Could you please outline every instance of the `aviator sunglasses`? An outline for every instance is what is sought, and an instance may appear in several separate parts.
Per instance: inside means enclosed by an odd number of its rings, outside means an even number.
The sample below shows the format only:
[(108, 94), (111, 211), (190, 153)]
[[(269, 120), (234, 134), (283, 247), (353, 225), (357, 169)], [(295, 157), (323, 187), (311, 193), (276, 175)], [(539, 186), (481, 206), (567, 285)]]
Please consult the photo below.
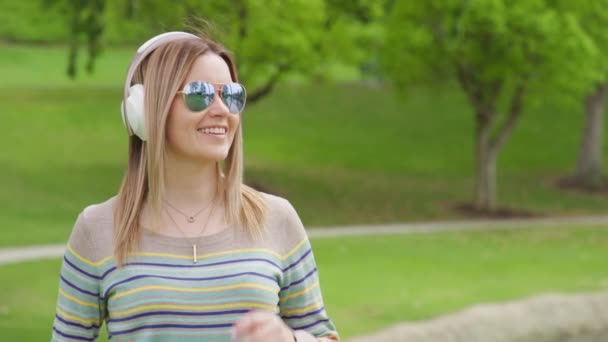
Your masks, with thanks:
[(217, 93), (232, 115), (241, 113), (244, 108), (246, 100), (246, 94), (245, 87), (239, 83), (216, 84), (203, 81), (194, 81), (185, 85), (183, 90), (176, 92), (182, 94), (186, 105), (192, 112), (199, 112), (204, 110), (210, 106), (213, 101), (216, 94)]

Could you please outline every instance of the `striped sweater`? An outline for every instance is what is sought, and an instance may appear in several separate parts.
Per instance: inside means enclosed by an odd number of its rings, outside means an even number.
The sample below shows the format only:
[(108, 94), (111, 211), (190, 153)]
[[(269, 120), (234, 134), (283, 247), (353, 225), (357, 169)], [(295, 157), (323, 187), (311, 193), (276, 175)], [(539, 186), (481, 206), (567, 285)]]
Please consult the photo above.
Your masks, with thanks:
[(193, 264), (191, 243), (185, 238), (167, 236), (143, 229), (138, 250), (131, 255), (123, 268), (117, 268), (112, 253), (112, 215), (115, 198), (100, 204), (87, 207), (78, 217), (69, 240), (60, 274), (58, 299), (52, 333), (52, 341), (95, 341), (103, 322), (112, 341), (230, 341), (231, 326), (243, 315), (253, 309), (274, 311), (294, 330), (305, 330), (314, 336), (338, 338), (335, 327), (325, 311), (319, 283), (318, 271), (310, 244), (301, 221), (292, 205), (283, 198), (263, 193), (269, 208), (263, 238), (253, 240), (241, 229), (230, 224), (217, 233), (202, 237), (198, 245), (198, 262)]

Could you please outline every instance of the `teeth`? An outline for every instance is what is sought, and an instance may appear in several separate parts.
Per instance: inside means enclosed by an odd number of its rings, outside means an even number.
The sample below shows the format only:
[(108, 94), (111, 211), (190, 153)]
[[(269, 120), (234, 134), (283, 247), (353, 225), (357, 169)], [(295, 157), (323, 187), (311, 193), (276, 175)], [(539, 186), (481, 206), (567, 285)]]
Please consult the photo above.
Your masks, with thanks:
[(210, 128), (203, 128), (198, 130), (206, 134), (224, 134), (226, 133), (226, 129), (224, 128), (217, 127), (214, 127)]

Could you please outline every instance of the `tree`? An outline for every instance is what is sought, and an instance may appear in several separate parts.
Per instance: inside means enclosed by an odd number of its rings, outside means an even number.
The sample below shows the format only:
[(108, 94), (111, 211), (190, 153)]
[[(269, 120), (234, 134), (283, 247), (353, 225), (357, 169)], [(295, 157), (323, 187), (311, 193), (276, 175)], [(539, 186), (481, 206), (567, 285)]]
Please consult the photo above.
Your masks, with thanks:
[(608, 42), (608, 0), (580, 0), (575, 4), (570, 1), (563, 1), (559, 6), (564, 10), (576, 13), (583, 29), (593, 42), (597, 51), (596, 60), (587, 60), (587, 64), (593, 65), (597, 72), (598, 78), (593, 87), (583, 98), (583, 106), (585, 114), (585, 122), (581, 138), (580, 148), (575, 173), (573, 177), (567, 181), (573, 185), (592, 189), (605, 185), (602, 169), (602, 162), (604, 138), (604, 121), (605, 103), (608, 90)]
[(80, 35), (86, 35), (87, 41), (88, 61), (86, 67), (87, 72), (92, 73), (94, 69), (94, 62), (100, 52), (100, 39), (104, 31), (103, 16), (106, 0), (43, 0), (43, 6), (47, 8), (52, 6), (56, 6), (62, 10), (68, 20), (69, 30), (69, 52), (67, 72), (68, 76), (73, 79), (77, 76), (77, 71), (76, 67), (77, 63), (78, 50), (80, 45)]
[(475, 123), (475, 173), (474, 208), (485, 211), (494, 211), (497, 207), (497, 160), (499, 153), (512, 134), (526, 105), (532, 97), (551, 88), (560, 89), (575, 96), (588, 87), (594, 71), (584, 63), (593, 55), (593, 47), (573, 14), (557, 11), (550, 0), (431, 0), (427, 1), (399, 1), (395, 3), (387, 22), (384, 61), (389, 75), (401, 89), (414, 82), (456, 79), (473, 110)]
[[(362, 64), (367, 55), (366, 49), (378, 35), (377, 25), (383, 9), (375, 4), (379, 1), (360, 0), (352, 2), (344, 8), (339, 7), (342, 0), (257, 0), (203, 1), (197, 0), (165, 1), (159, 0), (141, 1), (97, 0), (108, 13), (83, 10), (84, 0), (46, 0), (68, 9), (73, 22), (79, 22), (83, 12), (94, 14), (101, 26), (101, 32), (113, 30), (112, 24), (127, 34), (128, 39), (141, 42), (155, 33), (172, 30), (189, 30), (203, 26), (206, 33), (222, 42), (232, 50), (236, 56), (240, 76), (246, 83), (249, 89), (248, 102), (254, 102), (269, 94), (282, 79), (296, 75), (301, 78), (325, 79), (327, 68), (332, 63)], [(91, 35), (87, 25), (71, 25), (72, 37), (84, 36), (90, 42), (99, 37)], [(75, 57), (70, 59), (70, 71), (75, 63)], [(71, 48), (70, 56), (75, 55), (76, 48)], [(104, 22), (102, 18), (110, 18), (112, 22)], [(97, 54), (90, 54), (92, 62)], [(77, 47), (77, 43), (70, 46)]]

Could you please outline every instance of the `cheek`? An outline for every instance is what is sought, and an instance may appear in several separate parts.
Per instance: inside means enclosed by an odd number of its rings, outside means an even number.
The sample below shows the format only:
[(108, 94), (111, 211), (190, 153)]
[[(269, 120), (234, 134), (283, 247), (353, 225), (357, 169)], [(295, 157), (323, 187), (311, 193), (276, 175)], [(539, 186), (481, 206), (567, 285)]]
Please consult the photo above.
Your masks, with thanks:
[(230, 124), (233, 129), (233, 133), (237, 131), (240, 124), (240, 115), (236, 115), (230, 114), (229, 118)]

